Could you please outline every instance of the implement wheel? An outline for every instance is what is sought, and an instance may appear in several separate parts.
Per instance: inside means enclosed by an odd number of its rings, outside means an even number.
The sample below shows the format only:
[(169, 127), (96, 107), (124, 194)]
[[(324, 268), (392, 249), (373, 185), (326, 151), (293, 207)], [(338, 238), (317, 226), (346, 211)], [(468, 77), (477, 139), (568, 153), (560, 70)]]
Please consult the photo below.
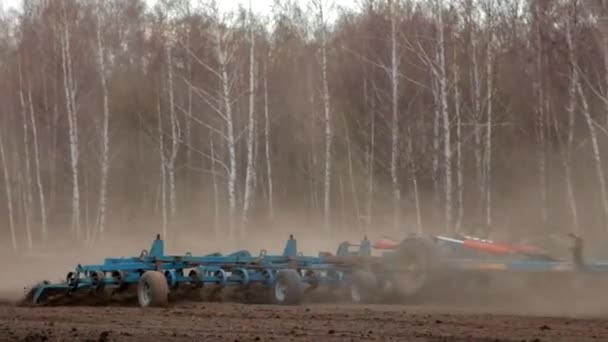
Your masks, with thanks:
[(350, 298), (353, 303), (368, 303), (372, 301), (375, 297), (377, 293), (378, 285), (378, 281), (375, 275), (371, 271), (363, 270), (356, 270), (352, 275), (350, 280), (349, 285)]
[(271, 296), (273, 304), (286, 305), (291, 305), (298, 304), (301, 300), (302, 295), (301, 278), (300, 274), (294, 270), (281, 270), (276, 274), (276, 278), (271, 288)]
[(439, 265), (438, 251), (432, 241), (423, 237), (410, 237), (402, 241), (395, 253), (393, 261), (392, 276), (393, 284), (398, 295), (405, 299), (419, 299), (430, 290)]
[(147, 271), (141, 276), (137, 290), (139, 303), (141, 307), (164, 307), (168, 305), (169, 288), (166, 277), (163, 273), (156, 271)]

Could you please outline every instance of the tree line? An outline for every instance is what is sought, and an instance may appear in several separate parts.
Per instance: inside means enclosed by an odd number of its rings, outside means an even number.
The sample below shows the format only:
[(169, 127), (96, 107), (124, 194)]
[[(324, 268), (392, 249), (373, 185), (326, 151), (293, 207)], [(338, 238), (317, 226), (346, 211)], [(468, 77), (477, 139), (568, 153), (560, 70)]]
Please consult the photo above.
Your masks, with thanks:
[(606, 233), (608, 229), (608, 198), (604, 168), (608, 128), (608, 4), (601, 0), (364, 0), (344, 9), (327, 0), (275, 0), (271, 13), (257, 14), (243, 6), (227, 14), (213, 1), (164, 0), (149, 8), (144, 0), (23, 0), (20, 12), (0, 12), (0, 226), (8, 248), (32, 248), (54, 236), (90, 242), (137, 227), (137, 222), (156, 222), (165, 237), (186, 230), (236, 239), (246, 237), (293, 216), (322, 233), (389, 231), (399, 235), (409, 232), (477, 232), (517, 231)]

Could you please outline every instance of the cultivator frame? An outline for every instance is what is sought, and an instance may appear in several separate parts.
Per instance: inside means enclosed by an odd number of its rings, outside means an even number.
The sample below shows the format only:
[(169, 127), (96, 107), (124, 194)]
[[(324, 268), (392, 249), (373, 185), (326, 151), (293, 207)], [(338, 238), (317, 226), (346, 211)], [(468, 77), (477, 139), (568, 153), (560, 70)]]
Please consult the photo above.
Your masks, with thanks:
[(67, 274), (65, 281), (54, 284), (46, 281), (32, 288), (25, 299), (32, 304), (43, 304), (55, 295), (67, 297), (80, 293), (93, 294), (109, 291), (112, 295), (135, 288), (140, 307), (168, 305), (170, 295), (181, 289), (196, 290), (213, 285), (220, 289), (232, 286), (247, 288), (253, 285), (260, 285), (267, 296), (265, 302), (277, 304), (296, 304), (301, 301), (303, 293), (321, 286), (347, 290), (351, 300), (356, 303), (373, 302), (385, 293), (402, 298), (415, 298), (430, 288), (437, 275), (451, 272), (482, 271), (551, 272), (573, 271), (591, 273), (608, 273), (608, 261), (583, 261), (582, 256), (582, 240), (576, 237), (572, 260), (565, 260), (553, 257), (532, 246), (512, 245), (466, 236), (410, 236), (401, 241), (381, 240), (372, 244), (366, 237), (358, 244), (343, 242), (339, 245), (336, 254), (322, 252), (317, 256), (306, 256), (298, 252), (297, 242), (291, 234), (281, 255), (269, 255), (266, 250), (261, 250), (257, 256), (243, 250), (225, 255), (218, 253), (196, 256), (189, 253), (182, 255), (165, 255), (164, 241), (157, 235), (149, 250), (143, 250), (138, 257), (106, 258), (102, 264), (80, 265)]
[(139, 306), (167, 306), (169, 294), (184, 286), (193, 289), (198, 289), (208, 285), (214, 285), (220, 288), (231, 286), (245, 287), (256, 284), (265, 286), (270, 292), (269, 301), (276, 304), (295, 304), (300, 301), (303, 288), (315, 288), (321, 285), (333, 285), (339, 287), (345, 280), (359, 261), (352, 258), (352, 253), (346, 259), (340, 258), (344, 247), (340, 247), (336, 257), (323, 256), (323, 252), (317, 257), (305, 256), (298, 252), (297, 242), (291, 234), (281, 255), (269, 255), (265, 249), (255, 256), (248, 251), (242, 250), (226, 255), (214, 253), (196, 257), (190, 253), (183, 255), (166, 255), (164, 251), (164, 241), (157, 235), (149, 250), (143, 250), (138, 257), (106, 258), (102, 264), (80, 265), (67, 274), (65, 281), (53, 284), (46, 280), (32, 288), (26, 296), (26, 300), (33, 304), (42, 304), (55, 294), (63, 297), (84, 292), (91, 294), (110, 291), (112, 295), (136, 286)]

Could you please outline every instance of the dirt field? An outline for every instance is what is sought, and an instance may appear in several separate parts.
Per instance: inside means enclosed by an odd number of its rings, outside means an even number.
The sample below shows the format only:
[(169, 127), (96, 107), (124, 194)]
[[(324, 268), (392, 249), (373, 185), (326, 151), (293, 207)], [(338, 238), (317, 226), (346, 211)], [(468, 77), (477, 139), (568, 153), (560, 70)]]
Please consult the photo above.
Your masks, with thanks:
[(226, 303), (198, 303), (194, 304), (181, 304), (165, 309), (143, 309), (135, 307), (98, 307), (28, 308), (5, 306), (0, 307), (0, 341), (7, 341), (242, 341), (449, 341), (608, 341), (608, 319), (583, 319), (484, 313), (476, 310), (459, 310), (443, 307), (414, 307), (391, 305), (358, 306), (347, 304), (313, 304), (294, 307), (282, 307), (263, 305), (249, 305)]

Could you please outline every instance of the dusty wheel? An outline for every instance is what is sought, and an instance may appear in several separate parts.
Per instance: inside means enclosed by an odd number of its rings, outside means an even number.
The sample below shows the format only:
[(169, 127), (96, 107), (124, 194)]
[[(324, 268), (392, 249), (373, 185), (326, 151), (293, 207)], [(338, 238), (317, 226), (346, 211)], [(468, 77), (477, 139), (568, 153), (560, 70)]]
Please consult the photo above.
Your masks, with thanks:
[(376, 276), (372, 272), (364, 270), (356, 270), (352, 275), (349, 284), (349, 288), (350, 298), (353, 303), (368, 303), (372, 301), (375, 297), (377, 293), (378, 285), (378, 281)]
[(101, 292), (103, 291), (105, 287), (105, 283), (104, 281), (105, 277), (105, 273), (101, 271), (95, 271), (90, 275), (92, 282), (92, 286), (93, 290), (97, 292)]
[(168, 304), (169, 287), (166, 278), (163, 273), (156, 271), (146, 271), (140, 278), (137, 290), (138, 296), (138, 301), (141, 307), (160, 307), (167, 306)]
[(294, 270), (281, 270), (276, 274), (276, 278), (271, 288), (271, 296), (273, 304), (286, 305), (291, 305), (298, 304), (301, 300), (302, 295), (301, 278), (300, 274)]
[(438, 253), (434, 244), (428, 239), (421, 237), (412, 237), (402, 241), (393, 257), (392, 273), (391, 278), (394, 289), (399, 296), (408, 299), (419, 298), (431, 288), (432, 281), (439, 265)]

